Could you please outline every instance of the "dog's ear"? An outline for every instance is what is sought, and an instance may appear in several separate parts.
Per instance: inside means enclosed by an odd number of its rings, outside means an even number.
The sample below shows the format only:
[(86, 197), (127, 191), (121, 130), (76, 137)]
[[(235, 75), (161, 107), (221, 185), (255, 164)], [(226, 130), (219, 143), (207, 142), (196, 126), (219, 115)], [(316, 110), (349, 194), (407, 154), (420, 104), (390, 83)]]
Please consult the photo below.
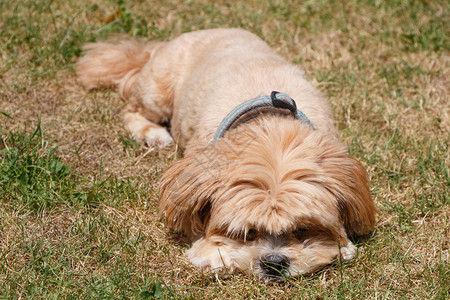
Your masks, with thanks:
[(162, 178), (161, 190), (161, 194), (159, 202), (160, 214), (165, 213), (165, 221), (166, 226), (175, 230), (183, 233), (192, 238), (204, 232), (209, 220), (213, 197), (218, 187), (218, 174), (217, 169), (207, 155), (201, 152), (196, 154), (191, 152), (189, 155), (175, 162), (164, 174)]
[(349, 236), (361, 236), (369, 233), (374, 228), (375, 222), (375, 215), (377, 211), (372, 199), (370, 192), (368, 175), (362, 164), (354, 159), (347, 156), (333, 160), (333, 163), (326, 165), (327, 176), (332, 177), (332, 186), (330, 190), (337, 199), (337, 203), (346, 231)]

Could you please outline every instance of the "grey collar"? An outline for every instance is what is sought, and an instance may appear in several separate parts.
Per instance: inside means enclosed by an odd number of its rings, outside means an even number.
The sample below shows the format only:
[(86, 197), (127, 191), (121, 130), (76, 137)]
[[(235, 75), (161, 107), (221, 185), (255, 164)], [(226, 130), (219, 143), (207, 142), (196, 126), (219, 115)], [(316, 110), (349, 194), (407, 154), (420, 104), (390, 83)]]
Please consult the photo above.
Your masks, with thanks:
[(223, 120), (219, 126), (212, 141), (214, 143), (224, 136), (225, 132), (232, 127), (236, 127), (255, 118), (260, 114), (269, 112), (273, 112), (273, 109), (282, 109), (289, 110), (293, 116), (309, 126), (313, 129), (315, 129), (310, 120), (305, 115), (303, 112), (297, 109), (295, 101), (286, 94), (274, 91), (273, 90), (270, 96), (263, 96), (251, 99), (244, 102), (233, 109)]

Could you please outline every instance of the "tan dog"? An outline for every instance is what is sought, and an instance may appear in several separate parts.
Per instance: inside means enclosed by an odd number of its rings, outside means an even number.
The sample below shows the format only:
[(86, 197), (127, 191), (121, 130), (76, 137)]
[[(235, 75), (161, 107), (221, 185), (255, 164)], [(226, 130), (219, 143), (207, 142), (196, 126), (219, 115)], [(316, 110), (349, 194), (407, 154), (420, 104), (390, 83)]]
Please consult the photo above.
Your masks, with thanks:
[[(107, 86), (115, 87), (128, 102), (124, 115), (125, 125), (135, 138), (152, 146), (164, 147), (174, 140), (185, 149), (184, 157), (173, 164), (163, 175), (160, 203), (161, 211), (165, 211), (167, 226), (188, 236), (193, 244), (187, 254), (192, 263), (208, 270), (238, 270), (255, 274), (262, 279), (276, 279), (315, 271), (341, 257), (344, 261), (353, 258), (356, 249), (347, 236), (367, 234), (374, 226), (376, 209), (371, 199), (366, 172), (361, 164), (349, 156), (338, 136), (327, 101), (304, 77), (302, 71), (279, 56), (255, 35), (240, 29), (215, 29), (187, 33), (169, 42), (152, 42), (142, 45), (128, 38), (113, 42), (88, 44), (84, 47), (85, 53), (79, 62), (77, 72), (82, 84), (89, 89)], [(213, 137), (223, 119), (237, 106), (247, 100), (263, 95), (269, 95), (275, 90), (288, 94), (312, 123), (313, 127), (287, 113), (274, 113), (262, 113), (233, 125), (221, 138), (212, 142)], [(170, 120), (170, 130), (160, 125)]]

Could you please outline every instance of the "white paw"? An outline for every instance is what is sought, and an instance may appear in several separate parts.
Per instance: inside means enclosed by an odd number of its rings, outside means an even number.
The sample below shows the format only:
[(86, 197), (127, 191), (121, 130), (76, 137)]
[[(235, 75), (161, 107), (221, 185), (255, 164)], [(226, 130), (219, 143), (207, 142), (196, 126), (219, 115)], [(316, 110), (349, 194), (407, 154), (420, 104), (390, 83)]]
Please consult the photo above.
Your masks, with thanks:
[(340, 249), (341, 257), (343, 261), (348, 261), (355, 257), (357, 248), (354, 244), (349, 241), (347, 245), (345, 247), (341, 247)]
[[(192, 264), (201, 267), (204, 271), (208, 272), (212, 272), (220, 274), (225, 274), (234, 273), (235, 269), (230, 258), (224, 250), (221, 251), (217, 246), (213, 246), (209, 248), (205, 247), (201, 249), (198, 249), (200, 245), (206, 246), (205, 243), (200, 243), (196, 242), (198, 243), (194, 243), (193, 247), (187, 250), (186, 254)], [(204, 241), (206, 240), (201, 239), (200, 242)]]
[(173, 140), (171, 136), (168, 131), (164, 128), (152, 128), (145, 133), (145, 141), (148, 147), (156, 147), (160, 149), (164, 148), (168, 146), (173, 143)]

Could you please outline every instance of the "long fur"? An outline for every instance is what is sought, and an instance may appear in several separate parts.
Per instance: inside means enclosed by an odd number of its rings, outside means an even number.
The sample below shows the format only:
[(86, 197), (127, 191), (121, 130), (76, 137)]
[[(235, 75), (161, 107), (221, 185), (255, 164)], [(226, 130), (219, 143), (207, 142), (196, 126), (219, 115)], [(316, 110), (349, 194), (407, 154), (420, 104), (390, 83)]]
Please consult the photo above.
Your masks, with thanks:
[[(309, 83), (304, 79), (303, 72), (277, 55), (261, 40), (251, 33), (237, 29), (218, 29), (187, 33), (167, 43), (152, 42), (142, 45), (128, 38), (112, 42), (88, 44), (78, 64), (77, 73), (82, 84), (88, 89), (107, 86), (115, 87), (123, 97), (129, 101), (124, 113), (124, 123), (134, 136), (152, 146), (164, 147), (174, 140), (185, 149), (185, 156), (169, 167), (162, 177), (159, 205), (167, 227), (184, 233), (193, 243), (187, 254), (193, 263), (206, 269), (235, 270), (254, 273), (262, 279), (278, 278), (313, 272), (340, 256), (347, 261), (355, 255), (355, 248), (348, 237), (369, 233), (374, 227), (376, 209), (371, 198), (367, 175), (362, 165), (349, 156), (338, 136), (327, 100)], [(220, 122), (232, 108), (244, 101), (262, 94), (269, 94), (273, 90), (284, 92), (296, 100), (298, 106), (311, 120), (316, 130), (288, 116), (263, 115), (227, 132), (216, 144), (210, 141)], [(168, 119), (171, 123), (170, 133), (160, 124)]]
[(130, 93), (133, 88), (140, 71), (150, 58), (151, 52), (157, 48), (161, 43), (154, 42), (143, 45), (127, 36), (122, 35), (118, 35), (105, 42), (89, 43), (84, 45), (82, 49), (85, 53), (89, 52), (89, 55), (81, 57), (77, 65), (77, 75), (82, 85), (87, 89), (110, 87), (116, 88), (122, 97), (126, 98), (130, 98)]

